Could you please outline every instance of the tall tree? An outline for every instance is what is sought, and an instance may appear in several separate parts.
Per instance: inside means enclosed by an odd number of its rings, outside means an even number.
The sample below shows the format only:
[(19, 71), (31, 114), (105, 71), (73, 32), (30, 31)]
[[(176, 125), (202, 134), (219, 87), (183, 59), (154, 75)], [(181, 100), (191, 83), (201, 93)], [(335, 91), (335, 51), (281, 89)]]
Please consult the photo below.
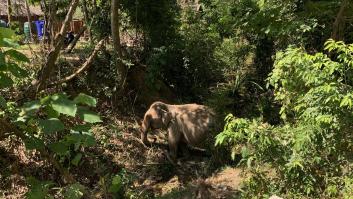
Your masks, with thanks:
[(87, 6), (87, 2), (86, 0), (82, 0), (82, 7), (84, 15), (84, 18), (88, 32), (88, 35), (90, 43), (92, 44), (93, 40), (92, 42), (92, 37), (91, 26), (90, 28), (92, 19), (90, 21), (89, 19), (89, 15)]
[(123, 64), (122, 59), (122, 52), (120, 40), (120, 32), (119, 30), (120, 26), (119, 11), (120, 1), (118, 0), (112, 0), (111, 3), (111, 27), (113, 44), (114, 50), (117, 56), (117, 71), (119, 79), (118, 79), (121, 89), (120, 87), (121, 91), (124, 88), (127, 71), (127, 67)]
[(7, 0), (7, 10), (8, 20), (8, 24), (12, 23), (11, 22), (12, 9), (11, 4), (11, 0)]
[(31, 14), (28, 0), (25, 0), (26, 11), (27, 13), (27, 18), (29, 25), (30, 39), (31, 42), (32, 40), (32, 27), (31, 18)]
[(348, 4), (348, 0), (343, 0), (340, 7), (339, 11), (333, 24), (333, 29), (332, 33), (331, 38), (337, 41), (339, 40), (343, 40), (343, 31), (345, 30), (341, 30), (344, 28), (344, 14), (345, 8), (346, 8)]

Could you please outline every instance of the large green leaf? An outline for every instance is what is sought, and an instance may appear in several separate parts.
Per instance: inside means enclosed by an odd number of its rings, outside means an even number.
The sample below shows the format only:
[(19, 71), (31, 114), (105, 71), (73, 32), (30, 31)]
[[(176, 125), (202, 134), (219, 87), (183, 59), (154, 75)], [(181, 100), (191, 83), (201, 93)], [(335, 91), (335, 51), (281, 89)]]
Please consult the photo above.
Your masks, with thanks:
[(49, 149), (56, 153), (60, 155), (64, 155), (68, 152), (69, 148), (68, 147), (64, 142), (60, 141), (60, 142), (53, 143), (49, 145)]
[(35, 150), (33, 149), (41, 150), (45, 148), (45, 144), (44, 144), (43, 140), (40, 139), (35, 137), (31, 137), (29, 138), (25, 140), (24, 139), (25, 145), (27, 150)]
[(45, 107), (45, 111), (47, 114), (48, 118), (57, 118), (61, 115), (59, 113), (52, 108), (52, 106), (47, 106)]
[(66, 136), (67, 143), (72, 144), (78, 144), (76, 143), (80, 144), (82, 140), (83, 138), (84, 140), (84, 136), (81, 133), (77, 132), (72, 132), (72, 133)]
[(53, 109), (59, 113), (68, 115), (74, 117), (76, 114), (77, 108), (76, 104), (72, 101), (66, 98), (66, 96), (60, 94), (52, 96), (52, 100), (51, 105)]
[(109, 192), (112, 193), (118, 193), (121, 189), (123, 184), (121, 176), (117, 175), (113, 177), (111, 185), (109, 188)]
[(74, 101), (75, 103), (80, 104), (87, 105), (93, 107), (95, 107), (97, 103), (97, 100), (95, 98), (85, 94), (81, 93), (74, 99)]
[(94, 137), (91, 133), (85, 133), (85, 131), (82, 135), (83, 137), (82, 141), (82, 145), (86, 147), (91, 147), (95, 145), (96, 143), (96, 141)]
[(86, 122), (91, 123), (97, 123), (102, 122), (99, 115), (95, 113), (92, 111), (88, 110), (88, 109), (83, 107), (79, 107), (78, 111), (78, 115), (80, 118)]
[(36, 179), (33, 177), (28, 177), (26, 180), (29, 185), (29, 191), (25, 194), (27, 199), (44, 199), (48, 198), (49, 190), (54, 184), (50, 181), (40, 181)]
[(5, 51), (5, 55), (7, 55), (16, 60), (21, 62), (25, 62), (29, 63), (30, 61), (24, 54), (16, 50), (12, 49)]
[(72, 128), (72, 130), (80, 132), (89, 132), (91, 130), (92, 126), (91, 125), (93, 124), (86, 124), (82, 125), (77, 125)]
[(32, 115), (36, 113), (41, 107), (41, 105), (39, 101), (37, 100), (33, 101), (27, 102), (22, 106), (22, 111), (20, 115)]
[(28, 72), (17, 65), (18, 64), (13, 63), (9, 63), (7, 64), (7, 68), (15, 77), (19, 78), (23, 78), (28, 76)]
[(55, 118), (51, 118), (47, 120), (40, 120), (39, 122), (39, 126), (44, 133), (48, 134), (61, 131), (65, 129), (65, 127), (64, 125), (59, 119)]
[(2, 88), (11, 87), (13, 84), (14, 83), (12, 79), (5, 74), (0, 72), (0, 88)]

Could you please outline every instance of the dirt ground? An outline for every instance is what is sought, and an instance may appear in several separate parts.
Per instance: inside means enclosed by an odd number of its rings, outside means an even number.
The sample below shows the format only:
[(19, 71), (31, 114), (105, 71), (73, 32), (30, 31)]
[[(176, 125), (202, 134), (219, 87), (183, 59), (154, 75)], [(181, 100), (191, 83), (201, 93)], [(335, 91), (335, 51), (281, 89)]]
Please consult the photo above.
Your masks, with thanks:
[[(130, 177), (130, 188), (134, 193), (134, 198), (209, 198), (236, 198), (239, 193), (239, 185), (242, 179), (241, 173), (240, 169), (227, 167), (215, 170), (210, 170), (212, 157), (191, 153), (191, 156), (186, 159), (179, 160), (177, 165), (170, 164), (165, 155), (167, 148), (165, 137), (163, 132), (153, 135), (149, 135), (149, 139), (154, 142), (151, 147), (147, 147), (142, 144), (139, 139), (139, 126), (136, 118), (110, 118), (108, 122), (103, 125), (96, 126), (94, 131), (97, 141), (97, 146), (85, 151), (86, 157), (84, 157), (79, 166), (69, 170), (80, 183), (89, 188), (87, 195), (92, 196), (89, 198), (107, 198), (100, 184), (100, 179), (107, 174), (119, 173), (123, 168)], [(49, 164), (41, 160), (36, 152), (27, 151), (19, 140), (13, 138), (0, 142), (0, 169), (2, 170), (0, 178), (0, 196), (7, 199), (19, 198), (23, 198), (28, 189), (26, 182), (26, 177), (33, 176), (41, 180), (48, 180), (60, 182), (59, 175)]]

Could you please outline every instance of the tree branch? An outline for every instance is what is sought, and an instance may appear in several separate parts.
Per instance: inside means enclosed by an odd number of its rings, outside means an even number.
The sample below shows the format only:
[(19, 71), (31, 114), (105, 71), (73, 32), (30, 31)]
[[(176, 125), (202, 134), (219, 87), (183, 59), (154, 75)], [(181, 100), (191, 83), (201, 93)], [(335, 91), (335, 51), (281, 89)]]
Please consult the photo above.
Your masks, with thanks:
[(77, 70), (72, 74), (62, 79), (51, 84), (49, 85), (51, 86), (58, 85), (66, 82), (71, 80), (81, 73), (85, 70), (88, 69), (91, 64), (95, 58), (98, 53), (98, 51), (102, 48), (104, 44), (105, 38), (104, 38), (96, 45), (93, 52), (92, 53), (83, 65)]

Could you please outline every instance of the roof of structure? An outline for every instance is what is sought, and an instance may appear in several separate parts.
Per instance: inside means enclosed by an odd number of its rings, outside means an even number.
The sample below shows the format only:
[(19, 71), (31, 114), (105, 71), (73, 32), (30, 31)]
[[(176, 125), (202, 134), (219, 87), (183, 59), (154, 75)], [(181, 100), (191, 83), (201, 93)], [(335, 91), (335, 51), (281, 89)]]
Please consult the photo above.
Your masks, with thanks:
[[(27, 13), (25, 4), (25, 0), (9, 0), (11, 1), (12, 13), (13, 16), (27, 16)], [(41, 6), (36, 6), (30, 5), (30, 11), (32, 15), (42, 16), (44, 15), (40, 7)], [(7, 15), (7, 0), (0, 0), (0, 16)]]

